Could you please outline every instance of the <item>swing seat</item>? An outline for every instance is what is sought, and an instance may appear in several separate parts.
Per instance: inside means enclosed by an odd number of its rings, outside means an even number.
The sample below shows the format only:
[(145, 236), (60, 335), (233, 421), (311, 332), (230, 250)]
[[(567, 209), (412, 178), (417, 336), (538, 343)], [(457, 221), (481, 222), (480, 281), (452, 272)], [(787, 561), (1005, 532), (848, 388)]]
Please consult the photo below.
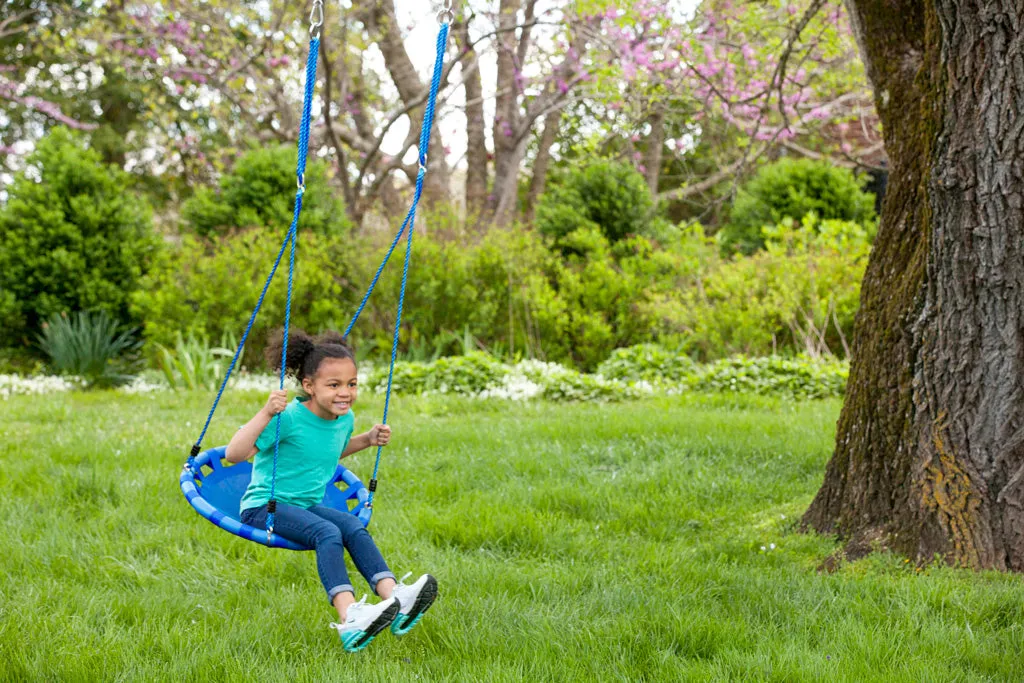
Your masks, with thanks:
[[(251, 479), (252, 466), (248, 461), (231, 465), (224, 458), (226, 447), (222, 446), (209, 449), (196, 456), (193, 467), (185, 466), (179, 478), (180, 487), (187, 500), (199, 514), (220, 528), (239, 537), (273, 547), (300, 551), (312, 549), (288, 540), (275, 533), (268, 539), (267, 531), (244, 524), (238, 519), (241, 499)], [(359, 478), (339, 464), (332, 480), (327, 486), (322, 505), (355, 515), (365, 527), (369, 524), (372, 509), (366, 506), (369, 494)]]

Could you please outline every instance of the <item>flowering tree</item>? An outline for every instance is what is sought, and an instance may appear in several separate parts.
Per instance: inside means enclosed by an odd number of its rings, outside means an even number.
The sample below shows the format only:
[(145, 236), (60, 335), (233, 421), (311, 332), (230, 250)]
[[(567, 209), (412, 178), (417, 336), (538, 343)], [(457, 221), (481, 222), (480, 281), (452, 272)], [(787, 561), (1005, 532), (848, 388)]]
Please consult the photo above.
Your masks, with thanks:
[(875, 168), (884, 160), (878, 121), (845, 13), (839, 3), (812, 0), (803, 7), (779, 1), (739, 5), (726, 0), (704, 3), (693, 19), (680, 17), (675, 4), (666, 0), (638, 0), (626, 10), (615, 10), (599, 34), (605, 50), (620, 56), (603, 69), (586, 108), (577, 111), (576, 129), (601, 130), (599, 140), (568, 142), (603, 153), (617, 153), (633, 162), (645, 175), (652, 190), (661, 200), (678, 200), (700, 195), (744, 175), (745, 170), (764, 158), (785, 154), (830, 160), (840, 166)]
[(42, 127), (55, 122), (74, 128), (90, 128), (88, 124), (66, 113), (66, 97), (55, 84), (58, 74), (51, 73), (47, 68), (67, 57), (71, 53), (59, 44), (55, 26), (76, 23), (79, 15), (73, 2), (41, 3), (28, 0), (5, 2), (4, 14), (0, 19), (0, 128), (0, 164), (9, 165), (9, 160), (20, 152), (15, 143), (26, 136), (25, 129)]

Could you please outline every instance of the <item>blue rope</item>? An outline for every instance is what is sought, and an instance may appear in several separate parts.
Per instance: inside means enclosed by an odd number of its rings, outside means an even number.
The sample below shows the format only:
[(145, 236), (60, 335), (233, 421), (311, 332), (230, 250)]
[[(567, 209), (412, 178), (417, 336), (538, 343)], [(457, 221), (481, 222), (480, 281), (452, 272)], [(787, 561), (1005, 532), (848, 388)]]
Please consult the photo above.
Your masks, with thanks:
[[(439, 88), (441, 72), (449, 28), (449, 23), (443, 22), (439, 31), (436, 46), (437, 51), (430, 91), (421, 130), (418, 159), (421, 167), (420, 173), (425, 172), (430, 135), (434, 118), (437, 92)], [(407, 227), (415, 217), (416, 205), (419, 200), (420, 189), (418, 189), (412, 205), (389, 247), (358, 307), (342, 335), (347, 338), (365, 307), (384, 269)], [(422, 178), (418, 176), (417, 183), (421, 184)]]
[(273, 266), (261, 292), (260, 296), (248, 322), (246, 329), (240, 341), (211, 408), (202, 431), (193, 448), (193, 455), (189, 456), (188, 466), (193, 469), (194, 458), (198, 451), (211, 423), (213, 416), (248, 337), (253, 326), (258, 313), (263, 303), (269, 287), (291, 238), (291, 230), (289, 230), (276, 258)]
[[(201, 433), (193, 447), (187, 463), (189, 469), (194, 469), (194, 458), (198, 454), (215, 412), (243, 349), (285, 251), (295, 234), (301, 208), (301, 198), (304, 191), (303, 178), (308, 150), (311, 106), (319, 47), (319, 38), (313, 38), (310, 43), (310, 50), (307, 62), (307, 78), (298, 148), (297, 175), (299, 179), (299, 191), (296, 196), (296, 204), (293, 222), (288, 231), (248, 322), (246, 329), (239, 343), (213, 403)], [(288, 305), (290, 308), (292, 271), (294, 260), (294, 242), (289, 273)], [(275, 472), (276, 468), (276, 443), (275, 445)], [(286, 317), (286, 331), (288, 322)]]
[[(279, 376), (279, 389), (284, 389), (292, 296), (293, 290), (295, 258), (297, 239), (297, 228), (301, 212), (305, 189), (304, 176), (308, 146), (311, 112), (311, 105), (316, 75), (319, 45), (319, 37), (311, 38), (307, 64), (303, 112), (300, 127), (297, 170), (298, 190), (296, 194), (293, 220), (289, 232), (291, 244), (283, 335), (281, 364)], [(276, 415), (274, 451), (271, 484), (269, 498), (271, 505), (266, 522), (268, 537), (273, 533), (276, 504), (275, 494), (280, 438), (281, 414)]]
[[(298, 224), (305, 187), (305, 173), (308, 147), (312, 98), (315, 84), (320, 37), (313, 37), (310, 42), (307, 64), (303, 111), (298, 144), (297, 181), (298, 185), (293, 220), (256, 305), (209, 413), (201, 434), (188, 460), (188, 468), (194, 468), (194, 461), (246, 341), (286, 248), (291, 244), (281, 367), (278, 385), (282, 390), (284, 386)], [(346, 338), (364, 309), (384, 269), (403, 234), (406, 234), (406, 247), (397, 313), (396, 318), (383, 417), (383, 424), (387, 424), (387, 420), (411, 255), (416, 210), (422, 194), (430, 139), (451, 17), (450, 13), (442, 20), (436, 43), (436, 55), (428, 100), (424, 113), (418, 152), (419, 169), (413, 201), (409, 211), (378, 268), (360, 304), (344, 332)], [(274, 501), (278, 455), (279, 451), (281, 414), (277, 414), (270, 502)], [(379, 470), (382, 448), (378, 445), (373, 473), (374, 482)], [(272, 534), (275, 518), (274, 512), (268, 512), (267, 531)], [(371, 488), (366, 505), (371, 508), (374, 493)]]
[[(382, 424), (387, 424), (394, 369), (396, 361), (412, 246), (416, 210), (422, 194), (424, 180), (427, 169), (427, 155), (435, 111), (437, 93), (439, 88), (445, 48), (447, 43), (449, 24), (444, 20), (438, 33), (436, 45), (436, 55), (428, 101), (424, 112), (419, 145), (419, 170), (417, 176), (415, 192), (411, 207), (395, 241), (396, 242), (407, 226), (405, 257), (395, 324)], [(371, 480), (376, 483), (383, 448), (378, 445), (375, 463)], [(375, 485), (369, 491), (366, 507), (372, 507)], [(380, 273), (379, 269), (364, 300), (363, 305)], [(391, 255), (390, 249), (384, 263)]]

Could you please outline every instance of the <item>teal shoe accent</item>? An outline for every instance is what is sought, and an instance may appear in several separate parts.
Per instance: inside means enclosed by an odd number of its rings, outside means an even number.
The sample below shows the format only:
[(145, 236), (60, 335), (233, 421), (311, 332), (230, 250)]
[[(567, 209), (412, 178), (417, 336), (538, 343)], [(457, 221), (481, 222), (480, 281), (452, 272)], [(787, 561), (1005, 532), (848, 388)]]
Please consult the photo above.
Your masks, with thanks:
[(424, 611), (412, 617), (408, 615), (403, 615), (399, 614), (391, 624), (391, 630), (394, 635), (398, 636), (402, 636), (408, 633), (423, 617)]
[(351, 631), (343, 633), (338, 632), (345, 651), (353, 653), (358, 652), (366, 648), (369, 644), (374, 639), (375, 635), (369, 635), (364, 631)]
[(348, 618), (345, 624), (331, 623), (331, 628), (337, 630), (344, 649), (348, 652), (358, 652), (366, 648), (373, 639), (390, 625), (399, 613), (400, 603), (395, 599), (390, 599), (377, 605), (366, 605), (365, 597), (359, 603), (355, 603), (348, 608)]
[(428, 573), (424, 575), (412, 585), (403, 584), (407, 574), (395, 588), (395, 596), (401, 601), (406, 601), (395, 618), (391, 623), (391, 632), (397, 636), (402, 636), (408, 633), (421, 619), (424, 613), (431, 607), (437, 596), (438, 586), (436, 579)]

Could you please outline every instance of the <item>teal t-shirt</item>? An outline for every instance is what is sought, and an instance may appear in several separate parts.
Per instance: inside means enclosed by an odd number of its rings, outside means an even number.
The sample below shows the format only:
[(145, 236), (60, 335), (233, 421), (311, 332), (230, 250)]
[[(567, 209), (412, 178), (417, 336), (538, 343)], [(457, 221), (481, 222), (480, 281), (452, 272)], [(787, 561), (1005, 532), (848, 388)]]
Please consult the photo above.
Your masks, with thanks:
[[(330, 420), (319, 417), (306, 407), (302, 399), (296, 397), (281, 414), (280, 440), (278, 456), (275, 498), (279, 502), (307, 509), (322, 502), (326, 487), (335, 473), (338, 462), (352, 435), (355, 417), (351, 410), (344, 415)], [(254, 458), (252, 479), (240, 503), (240, 510), (259, 507), (266, 504), (269, 500), (273, 472), (274, 446), (277, 420), (275, 416), (256, 440), (255, 445), (259, 450)]]

